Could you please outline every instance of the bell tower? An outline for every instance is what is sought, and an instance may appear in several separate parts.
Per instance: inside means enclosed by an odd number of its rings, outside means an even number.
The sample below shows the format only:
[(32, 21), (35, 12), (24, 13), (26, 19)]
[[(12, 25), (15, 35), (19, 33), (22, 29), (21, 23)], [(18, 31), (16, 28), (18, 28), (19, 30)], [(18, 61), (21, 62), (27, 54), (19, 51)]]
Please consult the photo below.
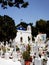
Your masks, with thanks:
[(27, 27), (27, 31), (30, 31), (31, 33), (31, 26), (29, 24)]

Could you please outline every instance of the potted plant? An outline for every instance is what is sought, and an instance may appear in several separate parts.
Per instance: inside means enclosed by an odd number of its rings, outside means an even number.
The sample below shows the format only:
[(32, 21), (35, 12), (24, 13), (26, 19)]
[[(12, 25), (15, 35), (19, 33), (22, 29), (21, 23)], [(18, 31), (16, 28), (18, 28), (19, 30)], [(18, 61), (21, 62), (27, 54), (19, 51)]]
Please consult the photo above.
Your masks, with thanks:
[(25, 62), (25, 65), (30, 65), (30, 58), (31, 60), (30, 55), (30, 51), (29, 53), (26, 49), (26, 51), (24, 51), (22, 55)]

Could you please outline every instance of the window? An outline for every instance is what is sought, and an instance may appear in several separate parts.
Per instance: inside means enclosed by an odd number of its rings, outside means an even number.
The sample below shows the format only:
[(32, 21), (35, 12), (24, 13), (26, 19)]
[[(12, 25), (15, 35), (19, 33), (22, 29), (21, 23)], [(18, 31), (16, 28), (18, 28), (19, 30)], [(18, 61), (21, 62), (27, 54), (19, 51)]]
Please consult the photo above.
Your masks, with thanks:
[(23, 40), (23, 38), (21, 36), (20, 39), (21, 43)]
[(30, 37), (28, 35), (28, 41), (30, 41)]

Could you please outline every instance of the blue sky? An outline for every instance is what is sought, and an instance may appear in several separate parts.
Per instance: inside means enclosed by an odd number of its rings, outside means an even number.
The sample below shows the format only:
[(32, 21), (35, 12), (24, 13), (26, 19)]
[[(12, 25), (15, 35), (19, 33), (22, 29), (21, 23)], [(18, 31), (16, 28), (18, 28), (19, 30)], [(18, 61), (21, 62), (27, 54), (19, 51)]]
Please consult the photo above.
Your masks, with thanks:
[(16, 8), (12, 7), (13, 8), (8, 7), (8, 9), (3, 10), (0, 6), (0, 15), (7, 15), (13, 18), (15, 22), (16, 25), (20, 23), (21, 19), (24, 19), (22, 20), (28, 23), (30, 23), (30, 22), (34, 24), (35, 26), (36, 21), (41, 19), (45, 20), (49, 20), (49, 0), (24, 0), (29, 2), (29, 6), (27, 8), (23, 8), (19, 9), (15, 7)]

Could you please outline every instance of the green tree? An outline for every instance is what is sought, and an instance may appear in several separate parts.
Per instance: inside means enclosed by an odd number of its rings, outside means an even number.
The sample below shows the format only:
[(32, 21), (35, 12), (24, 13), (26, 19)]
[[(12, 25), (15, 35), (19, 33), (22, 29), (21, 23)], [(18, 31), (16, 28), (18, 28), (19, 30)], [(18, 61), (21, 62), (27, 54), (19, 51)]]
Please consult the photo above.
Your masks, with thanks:
[(46, 29), (47, 37), (49, 37), (49, 20), (48, 20), (46, 25)]
[(41, 19), (40, 20), (36, 22), (36, 28), (40, 31), (38, 32), (46, 33), (46, 21)]
[(15, 7), (22, 8), (20, 7), (26, 8), (28, 6), (28, 2), (26, 2), (23, 0), (0, 0), (1, 7), (3, 7), (3, 9), (7, 8), (7, 6), (11, 7)]
[(19, 26), (21, 26), (25, 28), (26, 29), (27, 29), (27, 25), (29, 25), (25, 22), (19, 22), (21, 23), (17, 25), (16, 28)]
[(13, 40), (16, 36), (16, 29), (14, 21), (12, 18), (6, 15), (2, 16), (0, 16), (0, 41), (9, 41), (11, 38)]
[(33, 23), (29, 23), (29, 24), (31, 27), (31, 28), (32, 40), (34, 40), (34, 36), (36, 36), (38, 31), (36, 27), (32, 25), (34, 24)]
[(36, 36), (38, 33), (38, 29), (34, 26), (32, 26), (32, 36)]

